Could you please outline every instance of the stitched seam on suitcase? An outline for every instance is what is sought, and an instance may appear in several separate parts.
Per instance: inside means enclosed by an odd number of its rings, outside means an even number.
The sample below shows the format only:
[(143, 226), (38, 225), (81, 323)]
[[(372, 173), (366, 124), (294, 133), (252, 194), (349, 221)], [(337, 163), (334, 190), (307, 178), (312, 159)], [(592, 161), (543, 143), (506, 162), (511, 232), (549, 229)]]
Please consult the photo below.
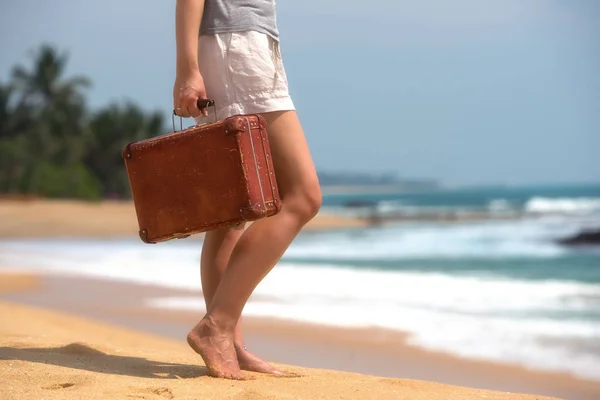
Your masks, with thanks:
[[(252, 206), (251, 201), (250, 187), (249, 183), (247, 163), (245, 161), (244, 151), (244, 147), (242, 143), (242, 137), (236, 129), (236, 144), (238, 148), (238, 152), (240, 159), (240, 164), (243, 171), (244, 177), (244, 185), (245, 190), (248, 195), (248, 200), (246, 203), (246, 207), (240, 208), (240, 215), (244, 221), (247, 221), (243, 214), (243, 210)], [(229, 118), (236, 118), (235, 116)]]
[(261, 128), (259, 128), (261, 132), (261, 142), (265, 159), (266, 168), (268, 172), (270, 188), (271, 188), (272, 199), (271, 203), (274, 204), (275, 202), (275, 192), (273, 183), (272, 178), (272, 172), (268, 158), (268, 154), (266, 149), (265, 146), (265, 139), (262, 138), (262, 136), (268, 134)]
[(266, 214), (266, 207), (267, 209), (262, 182), (259, 170), (253, 138), (252, 133), (252, 128), (249, 120), (248, 117), (245, 117), (248, 127), (248, 131), (254, 160), (257, 177), (261, 194), (261, 196), (263, 204), (264, 214)]

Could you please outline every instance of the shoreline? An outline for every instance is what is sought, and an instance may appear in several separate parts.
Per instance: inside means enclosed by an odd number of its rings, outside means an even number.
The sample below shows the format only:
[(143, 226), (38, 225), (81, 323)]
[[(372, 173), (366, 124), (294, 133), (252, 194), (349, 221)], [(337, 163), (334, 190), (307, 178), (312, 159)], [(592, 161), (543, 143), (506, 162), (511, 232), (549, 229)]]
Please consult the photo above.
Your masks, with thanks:
[[(476, 388), (557, 396), (572, 399), (590, 400), (600, 395), (600, 382), (576, 378), (569, 373), (534, 370), (514, 365), (468, 359), (444, 353), (426, 350), (406, 343), (407, 334), (379, 329), (362, 329), (340, 328), (267, 318), (243, 317), (246, 342), (252, 350), (277, 363), (308, 368), (320, 368), (392, 378), (408, 378)], [(201, 295), (201, 291), (190, 291), (68, 275), (46, 275), (15, 274), (2, 276), (4, 282), (14, 281), (14, 290), (7, 292), (0, 287), (0, 302), (9, 302), (61, 312), (65, 312), (102, 322), (142, 331), (182, 342), (188, 329), (201, 317), (198, 312), (146, 307), (143, 300), (158, 297)]]

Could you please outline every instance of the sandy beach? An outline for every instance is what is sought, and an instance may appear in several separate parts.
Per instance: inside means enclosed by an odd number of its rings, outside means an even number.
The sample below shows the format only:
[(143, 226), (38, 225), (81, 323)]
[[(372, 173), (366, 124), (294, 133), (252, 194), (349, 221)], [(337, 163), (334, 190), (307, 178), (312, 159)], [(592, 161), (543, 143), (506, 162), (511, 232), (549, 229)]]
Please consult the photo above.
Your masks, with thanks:
[[(50, 399), (132, 399), (282, 399), (428, 399), (469, 399), (473, 398), (539, 400), (551, 397), (505, 393), (416, 380), (398, 379), (277, 364), (281, 368), (296, 375), (292, 377), (278, 378), (252, 373), (252, 381), (234, 382), (208, 377), (200, 358), (181, 341), (167, 339), (163, 337), (60, 312), (36, 308), (0, 301), (0, 399), (15, 400), (39, 398)], [(30, 278), (5, 276), (4, 279), (14, 281), (14, 286), (26, 291), (31, 289)]]
[[(125, 236), (137, 236), (138, 228), (134, 205), (129, 201), (116, 201), (86, 202), (71, 200), (42, 200), (38, 199), (24, 200), (0, 200), (0, 238), (47, 237), (65, 236), (92, 237)], [(366, 222), (359, 219), (341, 217), (322, 212), (305, 227), (305, 231), (327, 229), (357, 227), (365, 226)]]
[[(409, 344), (403, 332), (372, 328), (356, 329), (307, 324), (279, 318), (244, 318), (244, 331), (249, 349), (298, 377), (278, 378), (257, 374), (249, 382), (231, 382), (208, 377), (201, 359), (185, 343), (185, 334), (201, 316), (203, 312), (166, 309), (148, 306), (154, 298), (181, 297), (203, 298), (200, 289), (184, 290), (73, 274), (29, 272), (17, 262), (0, 269), (0, 399), (179, 399), (494, 399), (553, 399), (591, 400), (600, 398), (600, 383), (565, 373), (530, 369), (515, 365), (468, 359), (445, 353), (426, 350)], [(71, 237), (78, 238), (137, 237), (136, 220), (131, 203), (110, 202), (94, 203), (32, 200), (28, 201), (0, 201), (0, 236), (3, 240), (12, 239)], [(321, 213), (305, 231), (363, 226), (361, 221)], [(261, 298), (254, 296), (250, 301), (261, 302)]]

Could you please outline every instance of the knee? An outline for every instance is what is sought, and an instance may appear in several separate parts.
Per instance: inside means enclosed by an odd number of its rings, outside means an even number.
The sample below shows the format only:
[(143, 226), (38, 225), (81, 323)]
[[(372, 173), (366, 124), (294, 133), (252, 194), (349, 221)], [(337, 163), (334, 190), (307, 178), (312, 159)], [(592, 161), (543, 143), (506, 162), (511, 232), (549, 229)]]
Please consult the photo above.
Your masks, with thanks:
[(241, 224), (216, 228), (205, 233), (205, 242), (210, 243), (215, 243), (219, 247), (223, 245), (223, 243), (236, 242), (244, 231), (246, 224), (242, 222)]
[(308, 189), (305, 193), (305, 208), (306, 206), (305, 215), (309, 220), (316, 216), (320, 210), (322, 203), (322, 193), (320, 188), (318, 184), (315, 184), (314, 187)]
[(305, 185), (294, 193), (287, 196), (282, 199), (283, 203), (283, 209), (295, 215), (302, 224), (306, 223), (316, 216), (320, 209), (322, 204), (322, 193), (319, 184), (315, 183), (316, 184)]

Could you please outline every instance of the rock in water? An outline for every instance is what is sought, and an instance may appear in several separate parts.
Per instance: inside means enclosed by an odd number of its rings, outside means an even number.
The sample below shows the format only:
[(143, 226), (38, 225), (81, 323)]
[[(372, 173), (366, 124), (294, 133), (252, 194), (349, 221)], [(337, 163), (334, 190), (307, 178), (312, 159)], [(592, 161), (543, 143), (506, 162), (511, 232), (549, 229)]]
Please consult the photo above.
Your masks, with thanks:
[(571, 237), (559, 240), (559, 243), (567, 245), (593, 245), (600, 246), (600, 230), (593, 230), (591, 231), (585, 231)]

